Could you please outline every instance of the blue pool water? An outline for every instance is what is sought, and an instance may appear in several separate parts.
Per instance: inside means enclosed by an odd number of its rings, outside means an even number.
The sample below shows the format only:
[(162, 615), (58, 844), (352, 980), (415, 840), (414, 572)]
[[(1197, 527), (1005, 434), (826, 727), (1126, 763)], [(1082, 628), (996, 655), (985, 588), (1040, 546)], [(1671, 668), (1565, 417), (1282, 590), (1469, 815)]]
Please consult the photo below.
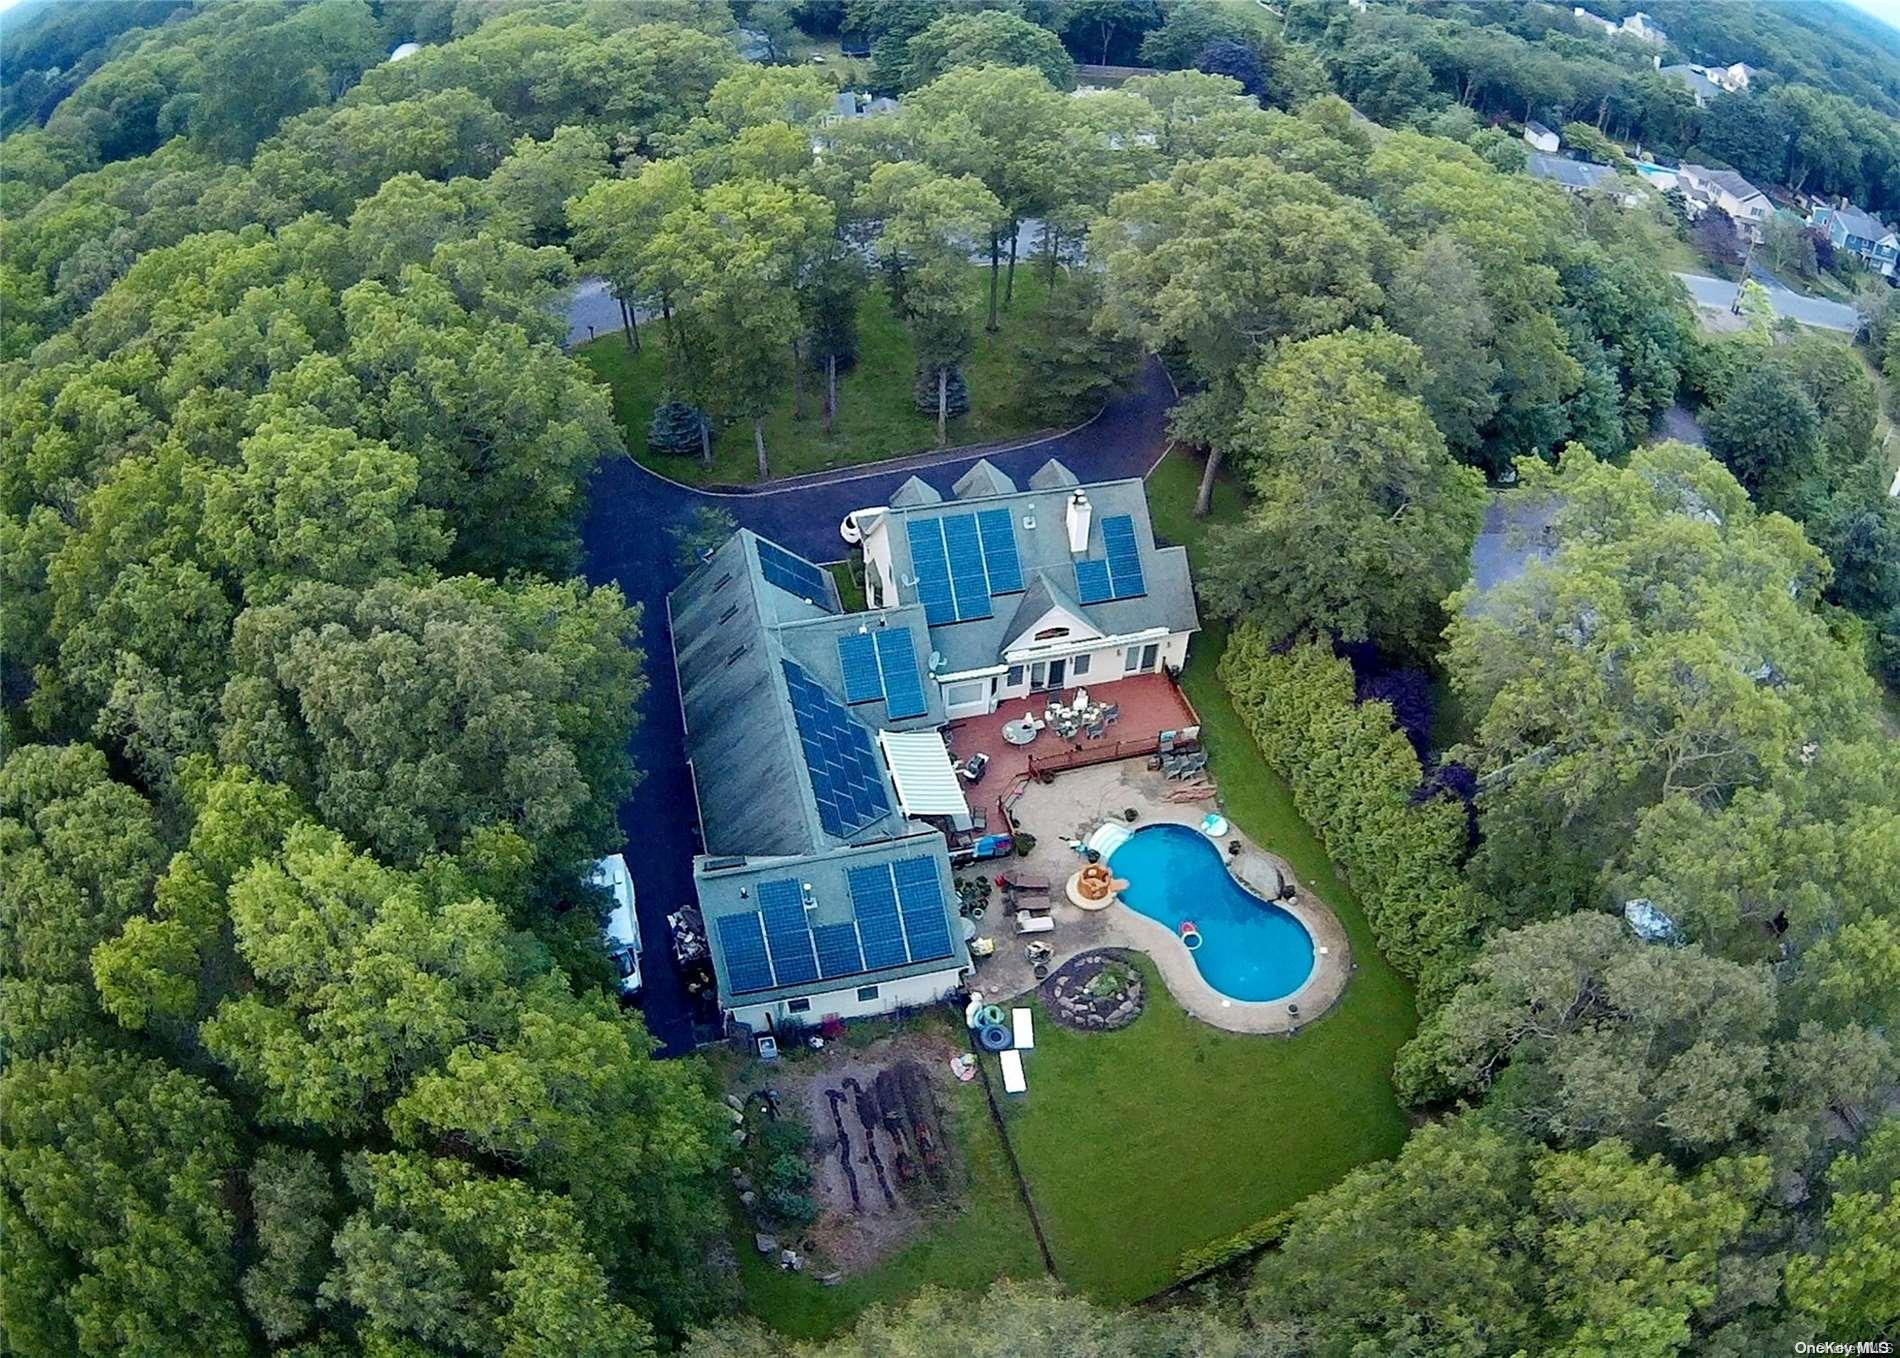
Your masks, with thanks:
[(1313, 970), (1314, 942), (1303, 925), (1284, 909), (1258, 897), (1230, 876), (1221, 849), (1195, 829), (1175, 825), (1152, 825), (1138, 830), (1109, 856), (1113, 873), (1129, 883), (1119, 896), (1124, 904), (1175, 931), (1184, 919), (1192, 919), (1203, 936), (1202, 945), (1191, 954), (1209, 986), (1238, 1001), (1280, 1000), (1298, 990)]

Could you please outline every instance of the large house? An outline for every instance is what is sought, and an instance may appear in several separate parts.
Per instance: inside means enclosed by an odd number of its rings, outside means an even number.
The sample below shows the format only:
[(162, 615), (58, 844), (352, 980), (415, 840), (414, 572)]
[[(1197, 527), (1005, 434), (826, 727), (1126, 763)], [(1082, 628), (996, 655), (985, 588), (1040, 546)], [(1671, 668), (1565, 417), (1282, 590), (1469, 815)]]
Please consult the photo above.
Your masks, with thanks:
[(1691, 217), (1698, 217), (1711, 208), (1719, 208), (1733, 220), (1741, 233), (1756, 244), (1762, 240), (1762, 228), (1774, 211), (1773, 205), (1766, 195), (1737, 172), (1686, 163), (1679, 167), (1677, 179), (1686, 199)]
[(985, 459), (955, 484), (950, 503), (916, 477), (902, 485), (887, 504), (857, 510), (844, 530), (863, 547), (868, 602), (883, 612), (922, 606), (930, 638), (930, 678), (950, 719), (983, 714), (1031, 693), (1081, 684), (1093, 687), (1130, 675), (1183, 666), (1189, 637), (1199, 628), (1185, 550), (1155, 545), (1143, 481), (1132, 479), (1082, 486), (1068, 469), (1052, 459), (1033, 475), (1023, 490)]
[(986, 460), (957, 481), (951, 502), (914, 477), (883, 505), (856, 510), (842, 528), (864, 551), (870, 608), (846, 613), (828, 571), (745, 529), (734, 533), (669, 596), (668, 609), (702, 849), (694, 863), (695, 887), (723, 1014), (755, 1032), (931, 1002), (955, 991), (970, 964), (945, 832), (967, 830), (975, 821), (939, 729), (952, 717), (989, 712), (1007, 698), (1080, 684), (1108, 692), (1120, 677), (1181, 665), (1197, 621), (1184, 551), (1155, 545), (1140, 480), (1086, 486), (1051, 460), (1021, 490)]
[(1812, 224), (1823, 228), (1836, 249), (1853, 253), (1871, 268), (1886, 277), (1892, 278), (1900, 264), (1900, 237), (1879, 220), (1848, 203), (1839, 207), (1816, 206), (1810, 219)]
[(1657, 57), (1659, 74), (1678, 82), (1691, 93), (1697, 106), (1704, 107), (1720, 93), (1738, 93), (1747, 91), (1755, 68), (1739, 61), (1725, 66), (1690, 63), (1662, 66)]
[(1580, 24), (1595, 28), (1608, 37), (1627, 35), (1657, 47), (1667, 47), (1669, 39), (1666, 31), (1659, 27), (1646, 13), (1636, 12), (1619, 21), (1610, 20), (1579, 6), (1572, 9), (1573, 16)]

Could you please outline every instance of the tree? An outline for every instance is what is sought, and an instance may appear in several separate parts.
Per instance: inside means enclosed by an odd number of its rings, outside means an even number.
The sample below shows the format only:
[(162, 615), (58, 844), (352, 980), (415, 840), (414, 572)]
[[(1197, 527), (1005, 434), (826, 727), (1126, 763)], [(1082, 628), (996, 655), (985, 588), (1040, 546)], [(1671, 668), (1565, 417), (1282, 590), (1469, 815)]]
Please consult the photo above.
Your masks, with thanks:
[(1063, 10), (1065, 39), (1099, 64), (1108, 64), (1112, 54), (1121, 60), (1134, 56), (1144, 34), (1162, 23), (1162, 12), (1155, 0), (1074, 0)]
[(1231, 454), (1254, 490), (1254, 507), (1241, 530), (1220, 536), (1204, 584), (1211, 605), (1229, 616), (1247, 616), (1276, 638), (1307, 628), (1331, 632), (1350, 642), (1374, 639), (1401, 650), (1421, 651), (1440, 626), (1439, 603), (1463, 582), (1485, 502), (1481, 476), (1452, 461), (1415, 392), (1423, 372), (1417, 346), (1388, 332), (1352, 330), (1285, 345), (1243, 384), (1246, 400), (1231, 440)]
[(873, 172), (860, 197), (860, 209), (880, 222), (877, 250), (898, 312), (911, 332), (919, 371), (935, 381), (937, 389), (938, 445), (946, 443), (951, 375), (970, 351), (970, 304), (965, 275), (971, 244), (1004, 215), (1002, 205), (981, 182), (969, 176), (948, 177), (914, 161), (881, 165)]
[(0, 1036), (14, 1059), (45, 1051), (98, 1027), (90, 958), (94, 948), (143, 911), (165, 857), (154, 812), (133, 788), (110, 779), (104, 754), (89, 745), (21, 747), (0, 766)]
[(297, 586), (283, 602), (246, 610), (231, 639), (237, 672), (224, 694), (220, 745), (226, 759), (289, 783), (330, 823), (396, 862), (412, 863), (432, 852), (456, 850), (481, 825), (518, 828), (553, 863), (593, 856), (611, 839), (613, 813), (630, 780), (624, 749), (639, 690), (636, 619), (613, 587), (589, 591), (577, 582), (503, 585), (468, 577), (433, 584), (381, 583), (361, 593), (313, 583)]
[(245, 1305), (271, 1342), (279, 1344), (304, 1335), (314, 1322), (318, 1289), (331, 1263), (329, 1243), (336, 1224), (337, 1194), (325, 1164), (315, 1152), (276, 1145), (265, 1146), (250, 1169), (250, 1190), (259, 1248), (259, 1259), (245, 1271), (240, 1282)]
[[(1216, 408), (1237, 410), (1240, 375), (1272, 341), (1300, 339), (1367, 320), (1383, 301), (1374, 263), (1391, 253), (1384, 230), (1368, 211), (1306, 174), (1288, 173), (1260, 160), (1214, 160), (1183, 163), (1166, 180), (1118, 194), (1091, 235), (1091, 250), (1107, 272), (1106, 324), (1154, 349), (1181, 347)], [(1214, 441), (1196, 510), (1206, 512), (1222, 449)]]
[(706, 561), (715, 550), (731, 537), (738, 527), (736, 518), (727, 510), (714, 506), (701, 505), (696, 507), (685, 523), (676, 526), (671, 532), (674, 548), (674, 559), (682, 574), (688, 574)]
[(1829, 1194), (1819, 1252), (1795, 1254), (1788, 1262), (1786, 1285), (1790, 1300), (1801, 1316), (1830, 1333), (1877, 1333), (1893, 1322), (1895, 1296), (1900, 1294), (1900, 1263), (1893, 1244), (1900, 1230), (1900, 1120), (1890, 1116), (1881, 1121), (1855, 1151), (1841, 1156), (1828, 1173)]
[(1709, 447), (1764, 508), (1796, 512), (1804, 484), (1820, 470), (1823, 455), (1819, 412), (1798, 381), (1777, 364), (1765, 363), (1743, 376), (1707, 420)]
[(1740, 265), (1745, 253), (1745, 246), (1732, 218), (1719, 207), (1709, 207), (1697, 220), (1690, 232), (1691, 241), (1707, 258), (1716, 264), (1731, 267)]
[(815, 255), (796, 286), (804, 332), (801, 357), (821, 370), (825, 378), (823, 430), (830, 435), (837, 412), (837, 375), (855, 365), (858, 349), (858, 312), (866, 273), (858, 256), (841, 244), (835, 244)]
[(1477, 462), (1484, 434), (1500, 404), (1496, 388), (1504, 370), (1494, 351), (1496, 326), (1477, 266), (1468, 251), (1449, 235), (1435, 235), (1400, 264), (1387, 288), (1386, 316), (1391, 325), (1419, 345), (1427, 370), (1420, 394), (1448, 445), (1462, 461)]
[(1831, 639), (1813, 608), (1828, 574), (1823, 558), (1786, 519), (1755, 514), (1742, 487), (1703, 450), (1669, 442), (1637, 450), (1625, 470), (1608, 466), (1573, 447), (1556, 472), (1521, 462), (1524, 484), (1550, 507), (1554, 554), (1507, 583), (1454, 599), (1446, 662), (1456, 691), (1475, 720), (1475, 736), (1457, 757), (1479, 771), (1482, 843), (1473, 868), (1513, 921), (1544, 916), (1588, 896), (1600, 865), (1617, 863), (1635, 824), (1650, 806), (1678, 795), (1711, 807), (1794, 766), (1805, 747), (1865, 735), (1870, 712), (1865, 668)]
[(1270, 65), (1280, 52), (1280, 41), (1267, 27), (1263, 18), (1245, 7), (1220, 4), (1212, 0), (1180, 0), (1166, 9), (1166, 21), (1142, 40), (1141, 57), (1143, 64), (1168, 69), (1193, 68), (1199, 55), (1215, 42), (1230, 41), (1249, 47)]
[(1075, 88), (1075, 64), (1053, 32), (1005, 12), (987, 9), (976, 13), (943, 15), (906, 42), (907, 62), (904, 81), (905, 89), (921, 88), (951, 69), (987, 66), (1028, 67), (1040, 71), (1051, 86), (1065, 92)]
[(80, 1042), (46, 1055), (14, 1062), (0, 1079), (0, 1174), (0, 1220), (5, 1226), (8, 1286), (0, 1291), (0, 1320), (10, 1351), (37, 1357), (193, 1351), (235, 1358), (252, 1350), (237, 1304), (233, 1245), (236, 1227), (223, 1193), (238, 1167), (237, 1124), (231, 1108), (207, 1083), (160, 1063)]
[(638, 348), (635, 314), (642, 306), (659, 310), (671, 333), (671, 309), (683, 283), (671, 267), (674, 261), (651, 250), (650, 243), (668, 217), (689, 205), (694, 191), (688, 167), (677, 161), (654, 161), (645, 166), (631, 179), (601, 180), (567, 206), (573, 234), (572, 247), (577, 258), (597, 269), (607, 280), (622, 305), (628, 348)]
[(1030, 326), (1021, 355), (1023, 404), (1037, 420), (1048, 423), (1068, 421), (1097, 410), (1110, 393), (1133, 373), (1140, 360), (1139, 348), (1123, 335), (1094, 327), (1102, 303), (1102, 283), (1093, 272), (1083, 272), (1069, 278), (1053, 292)]
[(600, 133), (584, 126), (562, 126), (543, 142), (525, 137), (516, 140), (512, 153), (496, 166), (487, 183), (499, 210), (521, 223), (530, 239), (537, 244), (561, 244), (570, 232), (567, 205), (609, 174), (610, 166), (607, 139)]
[(709, 420), (705, 412), (690, 403), (669, 394), (656, 407), (647, 431), (647, 447), (652, 452), (682, 456), (700, 453), (709, 437)]
[(1590, 161), (1617, 169), (1631, 168), (1629, 159), (1615, 142), (1590, 123), (1568, 122), (1561, 127), (1562, 140)]
[(1227, 77), (1239, 83), (1243, 92), (1264, 105), (1267, 101), (1268, 82), (1265, 67), (1256, 49), (1248, 44), (1230, 39), (1217, 39), (1204, 47), (1194, 61), (1194, 69), (1209, 74)]

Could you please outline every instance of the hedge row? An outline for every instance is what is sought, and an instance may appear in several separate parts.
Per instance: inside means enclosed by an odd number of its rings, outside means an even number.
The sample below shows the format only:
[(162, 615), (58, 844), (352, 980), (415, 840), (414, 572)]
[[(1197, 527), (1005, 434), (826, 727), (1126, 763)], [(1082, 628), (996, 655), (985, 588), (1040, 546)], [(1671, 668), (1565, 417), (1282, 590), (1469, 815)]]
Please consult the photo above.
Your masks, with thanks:
[(1194, 1280), (1282, 1241), (1297, 1209), (1288, 1208), (1261, 1219), (1233, 1234), (1184, 1252), (1177, 1263), (1174, 1282), (1176, 1286)]
[(1321, 835), (1363, 903), (1381, 951), (1398, 969), (1418, 983), (1421, 1008), (1430, 1009), (1453, 988), (1477, 939), (1481, 904), (1459, 868), (1466, 842), (1467, 810), (1455, 797), (1413, 801), (1423, 775), (1418, 758), (1384, 702), (1355, 703), (1353, 673), (1324, 640), (1302, 640), (1281, 653), (1259, 628), (1242, 624), (1233, 633), (1218, 672), (1267, 762), (1289, 781), (1298, 811)]

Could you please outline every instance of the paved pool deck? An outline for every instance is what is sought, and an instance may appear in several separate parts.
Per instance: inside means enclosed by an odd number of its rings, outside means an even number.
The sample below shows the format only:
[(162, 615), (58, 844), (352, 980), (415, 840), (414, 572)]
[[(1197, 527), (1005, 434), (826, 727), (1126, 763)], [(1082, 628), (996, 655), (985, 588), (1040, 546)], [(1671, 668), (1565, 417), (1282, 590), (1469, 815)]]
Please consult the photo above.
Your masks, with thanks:
[[(1344, 992), (1354, 966), (1347, 934), (1333, 911), (1299, 880), (1289, 864), (1231, 827), (1220, 843), (1238, 839), (1243, 851), (1229, 866), (1255, 893), (1270, 897), (1282, 882), (1294, 883), (1296, 897), (1281, 904), (1307, 928), (1315, 943), (1314, 972), (1296, 993), (1274, 1002), (1233, 1001), (1206, 983), (1187, 948), (1171, 929), (1117, 902), (1101, 910), (1088, 911), (1069, 903), (1063, 887), (1084, 862), (1064, 841), (1084, 838), (1106, 820), (1127, 824), (1130, 829), (1163, 822), (1198, 828), (1207, 809), (1218, 809), (1215, 801), (1183, 803), (1167, 801), (1167, 793), (1182, 786), (1147, 768), (1144, 759), (1131, 759), (1063, 773), (1051, 784), (1031, 783), (1013, 810), (1020, 827), (1036, 836), (1036, 846), (1029, 858), (976, 864), (959, 876), (995, 875), (1014, 864), (1050, 880), (1053, 932), (1019, 937), (998, 893), (978, 928), (979, 936), (994, 938), (996, 951), (978, 961), (971, 988), (982, 992), (985, 1002), (1003, 1003), (1027, 994), (1038, 985), (1023, 948), (1032, 939), (1052, 946), (1051, 971), (1078, 954), (1101, 947), (1120, 947), (1145, 952), (1154, 962), (1168, 990), (1192, 1017), (1234, 1033), (1292, 1035), (1330, 1010)], [(1126, 823), (1123, 812), (1133, 806), (1137, 819)]]

